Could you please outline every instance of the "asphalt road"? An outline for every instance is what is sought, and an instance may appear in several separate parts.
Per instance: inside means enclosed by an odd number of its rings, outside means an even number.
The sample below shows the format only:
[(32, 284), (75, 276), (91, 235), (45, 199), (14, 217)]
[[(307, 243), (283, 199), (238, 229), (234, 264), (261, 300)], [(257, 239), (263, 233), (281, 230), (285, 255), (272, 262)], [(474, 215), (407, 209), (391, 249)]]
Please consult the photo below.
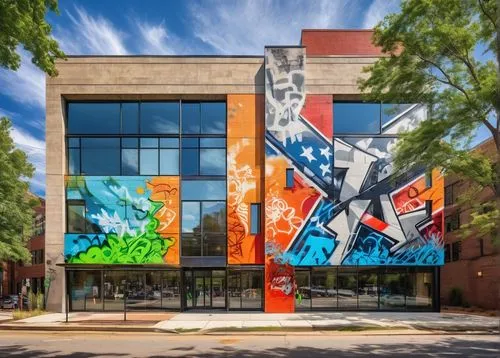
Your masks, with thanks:
[(188, 335), (181, 336), (161, 334), (108, 333), (26, 332), (0, 331), (0, 357), (65, 357), (80, 358), (103, 357), (203, 357), (207, 358), (226, 357), (264, 358), (273, 357), (406, 357), (500, 357), (500, 337), (496, 335), (385, 335), (380, 336), (368, 335), (337, 335), (329, 333), (312, 333), (308, 334), (216, 336)]

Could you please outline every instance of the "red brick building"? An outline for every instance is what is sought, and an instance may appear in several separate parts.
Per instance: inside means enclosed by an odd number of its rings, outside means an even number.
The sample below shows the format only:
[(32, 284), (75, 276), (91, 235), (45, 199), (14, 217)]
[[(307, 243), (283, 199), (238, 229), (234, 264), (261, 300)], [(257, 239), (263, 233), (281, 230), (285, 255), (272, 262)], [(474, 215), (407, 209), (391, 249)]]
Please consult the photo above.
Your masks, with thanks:
[(41, 199), (40, 206), (35, 208), (34, 226), (33, 237), (27, 242), (27, 247), (31, 254), (31, 262), (26, 264), (11, 262), (1, 264), (0, 296), (2, 295), (19, 294), (22, 290), (23, 283), (29, 286), (33, 292), (44, 292), (44, 286), (45, 266), (44, 262), (45, 248), (45, 200)]
[[(477, 307), (496, 310), (500, 309), (500, 248), (493, 245), (490, 237), (469, 237), (462, 240), (458, 234), (461, 226), (470, 221), (470, 208), (457, 204), (457, 199), (467, 190), (468, 182), (460, 180), (456, 176), (450, 175), (445, 178), (445, 264), (441, 271), (441, 300), (443, 304), (450, 304), (450, 293), (453, 288), (459, 288), (463, 293), (464, 304)], [(495, 153), (495, 144), (491, 138), (473, 149), (494, 157)], [(483, 202), (491, 199), (495, 193), (490, 189), (484, 189), (476, 200)]]

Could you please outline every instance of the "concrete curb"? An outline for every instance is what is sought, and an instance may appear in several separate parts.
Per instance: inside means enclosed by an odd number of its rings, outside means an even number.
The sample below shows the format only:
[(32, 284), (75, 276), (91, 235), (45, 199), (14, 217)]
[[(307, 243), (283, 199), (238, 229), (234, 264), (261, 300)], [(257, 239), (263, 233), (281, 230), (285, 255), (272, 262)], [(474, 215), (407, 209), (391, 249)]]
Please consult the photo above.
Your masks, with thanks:
[(306, 327), (261, 327), (228, 328), (190, 329), (168, 329), (151, 326), (91, 325), (42, 325), (38, 326), (30, 325), (0, 324), (0, 330), (17, 331), (37, 331), (70, 332), (123, 332), (146, 333), (160, 333), (178, 335), (239, 335), (243, 334), (256, 335), (260, 335), (298, 333), (318, 333), (323, 332), (343, 334), (375, 335), (392, 334), (400, 335), (441, 334), (499, 334), (499, 330), (482, 327), (473, 327), (433, 328), (421, 326), (406, 327), (386, 327), (359, 325), (360, 326), (342, 326), (336, 325), (328, 326)]

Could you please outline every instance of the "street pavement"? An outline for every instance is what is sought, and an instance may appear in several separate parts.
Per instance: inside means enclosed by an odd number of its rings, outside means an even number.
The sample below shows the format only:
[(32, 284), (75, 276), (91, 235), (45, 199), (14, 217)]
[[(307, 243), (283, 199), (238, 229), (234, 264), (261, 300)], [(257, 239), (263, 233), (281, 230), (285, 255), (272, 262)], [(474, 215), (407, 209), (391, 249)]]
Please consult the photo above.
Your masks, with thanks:
[(500, 321), (499, 317), (489, 317), (473, 315), (446, 313), (418, 312), (307, 312), (287, 314), (247, 313), (224, 312), (220, 313), (163, 313), (131, 312), (127, 314), (127, 319), (125, 323), (123, 313), (105, 313), (71, 312), (67, 324), (65, 313), (52, 313), (16, 321), (6, 321), (0, 322), (0, 329), (90, 330), (113, 331), (133, 331), (137, 332), (156, 331), (162, 331), (168, 333), (202, 333), (256, 331), (298, 331), (331, 330), (347, 331), (362, 330), (407, 330), (457, 332), (473, 331), (478, 332), (490, 332), (499, 330)]
[(256, 335), (235, 335), (231, 336), (217, 335), (167, 335), (159, 333), (140, 334), (132, 333), (115, 333), (91, 332), (87, 333), (53, 332), (23, 332), (0, 331), (0, 357), (10, 358), (27, 357), (67, 357), (76, 358), (111, 357), (202, 357), (206, 358), (227, 357), (258, 358), (279, 357), (301, 358), (306, 357), (436, 357), (440, 356), (463, 357), (500, 357), (500, 341), (498, 335), (405, 335), (401, 336), (381, 335), (366, 335), (359, 332), (346, 334), (327, 332), (300, 333)]

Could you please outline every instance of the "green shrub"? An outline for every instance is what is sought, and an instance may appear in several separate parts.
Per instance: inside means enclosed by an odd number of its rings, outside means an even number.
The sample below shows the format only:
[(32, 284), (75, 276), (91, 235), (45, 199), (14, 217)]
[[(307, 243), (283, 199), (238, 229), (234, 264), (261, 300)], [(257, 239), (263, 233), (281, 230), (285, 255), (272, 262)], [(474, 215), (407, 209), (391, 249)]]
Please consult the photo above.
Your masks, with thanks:
[(43, 310), (44, 308), (44, 295), (42, 293), (38, 293), (36, 297), (36, 302), (38, 311), (39, 310)]
[(464, 303), (463, 296), (463, 292), (461, 288), (455, 287), (450, 290), (449, 299), (450, 305), (455, 306), (462, 306)]

